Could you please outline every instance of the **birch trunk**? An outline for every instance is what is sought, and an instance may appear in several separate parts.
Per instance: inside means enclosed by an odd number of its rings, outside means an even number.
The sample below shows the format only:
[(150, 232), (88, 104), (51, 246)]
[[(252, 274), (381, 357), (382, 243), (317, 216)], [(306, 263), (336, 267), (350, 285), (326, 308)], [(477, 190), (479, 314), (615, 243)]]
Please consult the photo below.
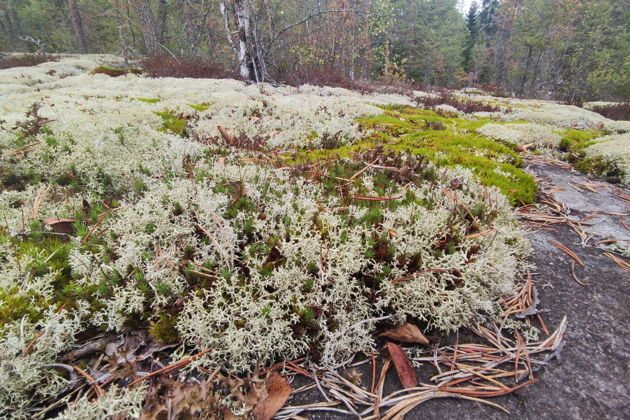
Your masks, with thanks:
[(253, 61), (248, 46), (251, 20), (249, 10), (244, 0), (233, 0), (234, 13), (236, 18), (239, 36), (238, 45), (238, 50), (239, 70), (241, 77), (247, 80), (255, 81), (253, 69)]

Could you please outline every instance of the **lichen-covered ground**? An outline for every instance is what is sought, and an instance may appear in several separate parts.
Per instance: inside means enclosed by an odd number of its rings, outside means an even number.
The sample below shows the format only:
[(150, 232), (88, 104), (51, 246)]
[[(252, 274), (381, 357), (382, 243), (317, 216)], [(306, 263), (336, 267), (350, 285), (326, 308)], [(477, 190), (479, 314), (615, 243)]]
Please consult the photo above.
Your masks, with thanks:
[[(116, 64), (115, 56), (75, 56), (33, 67), (0, 71), (0, 185), (0, 346), (0, 415), (22, 418), (37, 414), (67, 418), (96, 418), (122, 412), (150, 417), (164, 392), (156, 382), (137, 379), (166, 365), (159, 358), (187, 361), (177, 368), (184, 375), (216, 371), (221, 378), (253, 377), (279, 361), (305, 358), (323, 368), (333, 368), (356, 353), (381, 350), (380, 331), (410, 323), (432, 337), (495, 322), (526, 345), (542, 338), (534, 323), (505, 315), (505, 297), (522, 287), (532, 249), (513, 208), (536, 202), (537, 182), (524, 168), (523, 152), (555, 155), (575, 162), (581, 170), (627, 183), (629, 174), (628, 122), (611, 121), (587, 110), (549, 103), (500, 99), (459, 91), (458, 99), (496, 105), (496, 113), (464, 113), (450, 106), (428, 107), (421, 102), (432, 95), (416, 91), (410, 96), (357, 93), (333, 88), (248, 85), (234, 80), (151, 79), (132, 73), (115, 78), (92, 70), (102, 64)], [(215, 398), (205, 408), (229, 419), (229, 412), (245, 416), (256, 406), (235, 398)], [(623, 243), (610, 242), (611, 252), (628, 255)], [(87, 392), (78, 377), (102, 384)], [(124, 344), (113, 344), (119, 333)]]

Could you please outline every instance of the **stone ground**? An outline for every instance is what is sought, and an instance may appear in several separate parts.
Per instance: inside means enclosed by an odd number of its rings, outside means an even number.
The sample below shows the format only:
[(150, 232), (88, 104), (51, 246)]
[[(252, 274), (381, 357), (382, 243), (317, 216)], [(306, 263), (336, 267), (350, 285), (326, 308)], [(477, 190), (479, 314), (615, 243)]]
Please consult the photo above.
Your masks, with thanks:
[[(553, 231), (540, 230), (529, 235), (535, 251), (532, 260), (537, 266), (536, 280), (540, 294), (541, 303), (538, 308), (550, 310), (542, 315), (550, 330), (554, 329), (566, 314), (569, 321), (560, 361), (554, 360), (536, 374), (539, 381), (507, 396), (491, 399), (511, 411), (509, 415), (489, 406), (469, 401), (450, 399), (432, 400), (418, 407), (407, 415), (406, 419), (541, 419), (630, 419), (630, 294), (630, 273), (623, 270), (603, 254), (593, 242), (611, 238), (630, 238), (630, 231), (621, 224), (622, 219), (630, 227), (630, 217), (599, 214), (588, 222), (594, 225), (586, 228), (592, 237), (586, 246), (571, 228), (562, 224)], [(556, 200), (565, 204), (567, 215), (576, 220), (600, 211), (630, 214), (630, 203), (614, 193), (629, 193), (604, 182), (595, 182), (562, 166), (530, 161), (527, 169), (538, 178), (543, 191), (551, 192)], [(547, 241), (558, 241), (571, 249), (584, 261), (585, 267), (577, 266), (576, 275), (589, 286), (581, 286), (572, 277), (570, 257)], [(297, 405), (322, 400), (316, 390), (289, 401), (289, 405)], [(384, 396), (400, 387), (393, 367), (387, 375)], [(321, 412), (303, 416), (310, 419), (347, 419), (347, 416)], [(596, 185), (595, 192), (579, 187), (579, 184)], [(419, 372), (418, 379), (426, 381), (426, 373)], [(369, 382), (372, 374), (366, 371), (363, 376)]]

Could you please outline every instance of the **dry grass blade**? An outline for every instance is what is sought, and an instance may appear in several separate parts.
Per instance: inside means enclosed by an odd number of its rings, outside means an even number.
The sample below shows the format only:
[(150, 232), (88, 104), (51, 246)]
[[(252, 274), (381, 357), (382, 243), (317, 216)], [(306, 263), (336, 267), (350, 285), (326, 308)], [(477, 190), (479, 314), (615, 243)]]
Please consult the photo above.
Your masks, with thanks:
[(100, 397), (104, 396), (106, 393), (103, 389), (98, 383), (96, 379), (90, 375), (78, 366), (73, 366), (74, 370), (78, 373), (88, 381), (88, 384), (92, 385), (96, 391), (97, 395)]
[(465, 239), (473, 239), (479, 237), (490, 235), (495, 233), (495, 231), (494, 229), (490, 229), (485, 231), (465, 236)]
[(391, 281), (394, 285), (395, 284), (411, 280), (424, 274), (433, 273), (438, 273), (445, 272), (448, 270), (444, 269), (437, 268), (433, 268), (431, 269), (427, 269), (416, 272), (408, 276), (395, 279)]
[(610, 243), (623, 242), (630, 241), (630, 238), (627, 238), (623, 239), (613, 239), (603, 240), (595, 242), (595, 244), (606, 244)]
[(16, 155), (23, 154), (27, 153), (33, 150), (32, 148), (42, 143), (39, 141), (37, 141), (21, 147), (5, 154), (4, 153), (4, 157), (8, 157)]
[(577, 275), (575, 269), (575, 261), (572, 261), (571, 264), (572, 276), (575, 281), (579, 284), (583, 286), (587, 286), (590, 284), (580, 280)]
[(224, 249), (210, 232), (202, 226), (198, 224), (195, 226), (202, 231), (212, 242), (216, 249), (222, 257), (230, 269), (232, 266), (232, 261), (225, 251)]
[(614, 262), (621, 268), (626, 271), (630, 271), (630, 263), (617, 256), (613, 254), (608, 252), (606, 252), (602, 253)]
[(347, 182), (351, 182), (371, 167), (378, 161), (378, 157), (371, 163), (366, 163), (366, 166), (354, 174), (349, 178), (348, 178)]
[(583, 261), (572, 251), (568, 248), (562, 244), (554, 240), (549, 240), (548, 242), (553, 245), (555, 246), (564, 252), (572, 258), (578, 263), (583, 266), (585, 265)]
[(145, 380), (157, 375), (170, 372), (174, 370), (180, 369), (185, 366), (191, 363), (195, 360), (209, 352), (209, 350), (204, 350), (204, 351), (182, 360), (174, 363), (165, 367), (152, 372), (133, 381), (126, 386), (130, 387)]
[(618, 192), (617, 192), (614, 194), (625, 200), (630, 201), (630, 195), (625, 194)]
[(603, 211), (599, 210), (601, 211), (596, 211), (593, 213), (598, 214), (603, 214), (617, 216), (625, 217), (630, 215), (630, 214), (626, 213), (617, 212), (609, 211)]

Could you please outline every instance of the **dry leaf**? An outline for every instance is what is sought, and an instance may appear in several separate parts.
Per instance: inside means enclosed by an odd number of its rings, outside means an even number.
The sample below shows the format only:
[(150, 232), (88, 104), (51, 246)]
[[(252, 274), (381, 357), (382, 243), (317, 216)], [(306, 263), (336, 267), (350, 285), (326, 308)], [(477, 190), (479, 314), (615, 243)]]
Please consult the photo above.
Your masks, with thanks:
[(55, 232), (59, 233), (72, 234), (74, 233), (74, 228), (73, 223), (74, 225), (75, 220), (70, 219), (58, 218), (46, 218), (41, 221), (51, 228)]
[(257, 420), (270, 420), (284, 405), (292, 392), (292, 389), (284, 377), (275, 372), (267, 379), (267, 397), (257, 404), (252, 413), (253, 417)]
[(235, 137), (229, 134), (223, 126), (218, 125), (217, 128), (223, 138), (226, 142), (228, 144), (233, 144), (235, 141)]
[(404, 343), (411, 343), (418, 344), (429, 345), (429, 341), (421, 332), (418, 327), (410, 323), (406, 323), (406, 324), (394, 329), (383, 332), (380, 336), (384, 336), (393, 340)]
[(225, 157), (221, 157), (217, 159), (216, 165), (219, 166), (225, 166)]
[(387, 342), (388, 350), (393, 361), (399, 378), (404, 388), (411, 388), (417, 386), (417, 381), (414, 369), (404, 351), (396, 344), (391, 342)]

